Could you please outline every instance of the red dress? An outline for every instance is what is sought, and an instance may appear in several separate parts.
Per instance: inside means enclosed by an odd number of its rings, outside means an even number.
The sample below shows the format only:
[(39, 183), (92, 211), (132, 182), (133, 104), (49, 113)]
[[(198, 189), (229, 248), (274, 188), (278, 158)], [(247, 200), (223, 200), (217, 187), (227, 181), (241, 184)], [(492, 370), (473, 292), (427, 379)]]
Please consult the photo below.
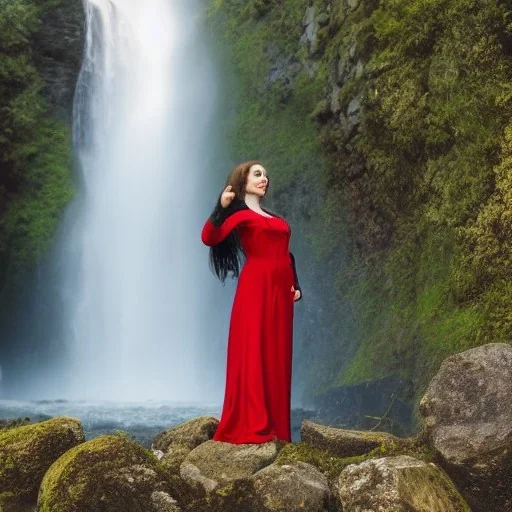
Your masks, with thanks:
[(201, 237), (204, 244), (211, 246), (220, 243), (235, 227), (246, 257), (240, 273), (234, 298), (230, 323), (227, 353), (226, 385), (222, 415), (213, 439), (235, 444), (248, 443), (262, 443), (277, 439), (291, 442), (291, 427), (290, 423), (294, 294), (290, 289), (295, 282), (293, 262), (289, 252), (290, 227), (284, 219), (277, 217), (266, 217), (250, 209), (234, 212), (218, 227), (214, 226), (209, 218), (206, 222)]

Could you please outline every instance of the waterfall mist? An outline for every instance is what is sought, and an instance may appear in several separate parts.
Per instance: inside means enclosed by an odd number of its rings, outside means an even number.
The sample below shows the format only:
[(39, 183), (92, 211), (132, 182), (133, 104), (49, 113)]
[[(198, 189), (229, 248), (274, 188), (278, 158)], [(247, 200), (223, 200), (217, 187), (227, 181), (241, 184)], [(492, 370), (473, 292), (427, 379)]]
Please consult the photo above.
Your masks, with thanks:
[[(222, 399), (229, 291), (215, 297), (217, 284), (208, 267), (207, 250), (200, 242), (201, 228), (217, 197), (212, 192), (216, 167), (226, 173), (226, 162), (219, 163), (219, 136), (214, 127), (218, 90), (210, 46), (203, 33), (204, 6), (193, 0), (83, 0), (87, 23), (85, 51), (74, 103), (74, 144), (78, 193), (65, 214), (46, 275), (46, 286), (58, 291), (58, 300), (50, 298), (60, 327), (52, 327), (51, 357), (35, 359), (13, 392), (17, 397), (78, 399), (210, 401)], [(222, 321), (215, 323), (216, 307), (222, 310)]]

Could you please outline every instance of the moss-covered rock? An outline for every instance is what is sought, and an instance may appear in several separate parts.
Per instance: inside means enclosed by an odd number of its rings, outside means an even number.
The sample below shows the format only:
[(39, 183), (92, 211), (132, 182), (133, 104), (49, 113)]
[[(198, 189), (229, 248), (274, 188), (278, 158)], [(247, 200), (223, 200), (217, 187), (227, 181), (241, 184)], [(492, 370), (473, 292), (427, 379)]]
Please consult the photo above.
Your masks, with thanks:
[(219, 422), (215, 417), (205, 416), (203, 417), (193, 418), (168, 429), (158, 434), (152, 441), (152, 450), (166, 467), (173, 473), (178, 473), (180, 466), (190, 451), (206, 441), (211, 440), (217, 428)]
[(328, 479), (313, 465), (302, 462), (282, 465), (272, 464), (255, 473), (251, 478), (254, 490), (262, 505), (262, 510), (288, 512), (299, 512), (305, 510), (312, 512), (325, 512), (331, 500), (331, 494), (328, 484)]
[(180, 473), (183, 479), (198, 488), (200, 492), (211, 493), (220, 487), (225, 486), (236, 480), (247, 478), (264, 467), (272, 463), (276, 458), (282, 446), (278, 441), (259, 444), (234, 444), (210, 440), (203, 443), (189, 453), (180, 468)]
[(398, 446), (401, 442), (400, 438), (394, 436), (386, 432), (381, 432), (350, 430), (326, 426), (314, 422), (309, 420), (303, 420), (301, 430), (301, 440), (308, 445), (322, 450), (326, 450), (340, 457), (350, 457), (365, 454), (378, 447), (384, 444), (390, 445), (394, 444)]
[(512, 510), (512, 348), (509, 344), (493, 343), (465, 351), (448, 357), (442, 364), (438, 373), (431, 382), (420, 404), (420, 410), (424, 418), (429, 442), (439, 455), (443, 467), (453, 479), (475, 512), (484, 512), (488, 510)]
[(472, 512), (469, 507), (445, 473), (433, 463), (426, 463), (408, 456), (399, 456), (374, 459), (358, 464), (349, 465), (341, 472), (338, 482), (338, 491), (344, 512), (353, 512), (361, 510), (377, 510), (381, 512)]
[(95, 438), (67, 451), (49, 468), (42, 481), (38, 498), (38, 512), (93, 512), (97, 511), (122, 512), (130, 511), (149, 512), (178, 511), (179, 507), (173, 496), (173, 489), (164, 469), (155, 456), (147, 449), (123, 435), (107, 435)]
[(63, 454), (68, 450), (84, 442), (85, 438), (80, 421), (74, 418), (66, 417), (59, 417), (42, 422), (0, 430), (0, 508), (3, 512), (19, 510), (23, 505), (35, 504), (40, 484), (48, 468)]

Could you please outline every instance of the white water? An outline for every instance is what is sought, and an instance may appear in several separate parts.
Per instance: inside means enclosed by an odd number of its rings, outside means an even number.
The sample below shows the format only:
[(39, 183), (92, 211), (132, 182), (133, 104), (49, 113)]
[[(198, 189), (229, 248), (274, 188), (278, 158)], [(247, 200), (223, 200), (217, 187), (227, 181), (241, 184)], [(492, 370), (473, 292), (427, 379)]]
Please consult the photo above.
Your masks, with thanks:
[[(67, 334), (67, 358), (52, 381), (46, 376), (47, 396), (80, 399), (196, 401), (222, 397), (206, 380), (207, 362), (203, 356), (205, 325), (198, 320), (205, 301), (202, 283), (207, 279), (207, 252), (199, 249), (204, 212), (197, 210), (196, 192), (204, 180), (209, 156), (208, 137), (216, 92), (213, 70), (201, 36), (201, 7), (192, 0), (84, 0), (87, 20), (86, 51), (75, 97), (74, 120), (74, 137), (80, 181), (73, 231), (68, 238), (74, 260), (63, 277), (66, 303), (62, 316)], [(220, 370), (217, 381), (223, 386), (223, 374)]]

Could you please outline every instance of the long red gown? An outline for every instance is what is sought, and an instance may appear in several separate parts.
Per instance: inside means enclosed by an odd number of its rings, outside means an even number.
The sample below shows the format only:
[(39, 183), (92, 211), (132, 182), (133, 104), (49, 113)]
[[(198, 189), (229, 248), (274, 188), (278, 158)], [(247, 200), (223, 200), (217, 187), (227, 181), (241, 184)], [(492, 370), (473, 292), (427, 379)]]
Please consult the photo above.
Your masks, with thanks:
[(221, 418), (213, 439), (235, 444), (248, 443), (262, 443), (277, 439), (291, 442), (291, 428), (290, 424), (294, 293), (291, 288), (295, 281), (293, 262), (289, 252), (290, 227), (284, 219), (277, 217), (266, 217), (250, 209), (234, 212), (218, 228), (208, 219), (203, 228), (201, 237), (204, 244), (209, 246), (218, 244), (236, 228), (246, 259), (239, 275), (231, 315), (228, 341), (225, 395)]

